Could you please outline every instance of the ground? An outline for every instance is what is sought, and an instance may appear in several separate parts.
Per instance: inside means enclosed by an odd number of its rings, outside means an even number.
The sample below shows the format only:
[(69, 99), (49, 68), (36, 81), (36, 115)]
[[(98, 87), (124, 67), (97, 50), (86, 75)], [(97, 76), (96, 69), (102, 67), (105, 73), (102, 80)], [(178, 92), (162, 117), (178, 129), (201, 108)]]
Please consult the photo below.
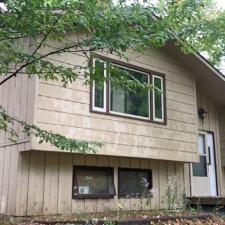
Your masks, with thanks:
[[(38, 225), (42, 224), (51, 225), (57, 225), (64, 224), (70, 225), (74, 224), (79, 225), (94, 225), (98, 224), (111, 225), (117, 225), (110, 221), (126, 221), (126, 223), (118, 223), (118, 225), (122, 224), (125, 225), (141, 225), (139, 224), (146, 225), (199, 225), (203, 224), (210, 225), (220, 225), (225, 224), (225, 217), (220, 215), (215, 212), (209, 214), (202, 211), (179, 211), (174, 212), (164, 211), (136, 211), (122, 212), (124, 211), (116, 212), (107, 212), (95, 214), (90, 214), (86, 215), (82, 214), (71, 214), (51, 216), (22, 217), (12, 217), (0, 216), (0, 225)], [(78, 221), (83, 221), (83, 223), (79, 223)], [(141, 221), (145, 221), (144, 223), (140, 223)], [(201, 216), (203, 218), (197, 218)], [(155, 221), (149, 221), (153, 219)], [(103, 220), (105, 222), (99, 222)]]
[[(225, 221), (223, 218), (217, 217), (213, 217), (206, 220), (180, 220), (164, 222), (150, 222), (149, 225), (202, 225), (200, 224), (209, 225), (220, 225), (224, 224), (225, 225)], [(7, 218), (5, 219), (1, 218), (0, 221), (0, 225), (39, 225), (44, 223), (38, 223), (31, 219), (31, 220), (23, 218), (23, 219), (12, 219)], [(74, 224), (73, 222), (67, 223), (61, 223), (65, 225), (65, 224), (70, 225)], [(110, 223), (106, 223), (106, 225), (111, 225)], [(60, 225), (60, 223), (57, 223), (59, 225)], [(55, 224), (55, 223), (51, 223), (54, 224)], [(50, 224), (49, 222), (48, 224)]]

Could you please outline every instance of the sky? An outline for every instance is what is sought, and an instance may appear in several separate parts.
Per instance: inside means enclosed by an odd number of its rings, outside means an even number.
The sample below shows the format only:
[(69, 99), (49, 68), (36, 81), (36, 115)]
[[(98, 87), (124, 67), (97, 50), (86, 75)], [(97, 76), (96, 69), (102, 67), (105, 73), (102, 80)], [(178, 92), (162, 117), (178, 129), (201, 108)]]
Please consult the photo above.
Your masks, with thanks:
[(225, 0), (216, 0), (217, 2), (218, 7), (223, 7), (221, 8), (225, 9)]

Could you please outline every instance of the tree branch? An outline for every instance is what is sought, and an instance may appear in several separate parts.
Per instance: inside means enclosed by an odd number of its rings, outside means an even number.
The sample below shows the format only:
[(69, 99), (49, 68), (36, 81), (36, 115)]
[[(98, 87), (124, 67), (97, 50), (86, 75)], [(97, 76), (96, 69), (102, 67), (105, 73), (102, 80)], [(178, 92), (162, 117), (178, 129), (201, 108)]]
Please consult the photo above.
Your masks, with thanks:
[(62, 13), (58, 14), (58, 15), (55, 21), (52, 25), (49, 30), (43, 38), (41, 42), (39, 44), (35, 50), (32, 54), (32, 56), (35, 55), (36, 52), (40, 49), (42, 45), (46, 40), (53, 30), (55, 26), (59, 21), (59, 20), (62, 15)]
[(9, 127), (15, 122), (19, 123), (22, 127), (23, 128), (22, 132), (26, 133), (28, 137), (32, 135), (39, 139), (39, 143), (41, 144), (42, 142), (49, 143), (54, 146), (62, 150), (86, 154), (84, 153), (96, 153), (97, 149), (102, 147), (102, 144), (97, 142), (91, 141), (75, 140), (77, 139), (68, 138), (62, 135), (57, 133), (53, 133), (52, 131), (47, 131), (40, 128), (35, 125), (31, 125), (14, 117), (8, 115), (3, 107), (0, 104), (0, 130), (4, 130), (6, 132), (10, 134), (10, 136), (9, 140), (16, 142), (16, 139), (18, 139), (18, 136), (15, 130)]
[[(30, 65), (36, 62), (37, 61), (41, 60), (51, 55), (57, 54), (61, 54), (66, 52), (70, 52), (68, 50), (73, 48), (77, 48), (81, 46), (82, 45), (81, 43), (77, 44), (77, 43), (69, 46), (63, 47), (65, 48), (58, 49), (54, 51), (50, 52), (35, 59), (27, 62), (21, 66), (14, 72), (6, 78), (4, 79), (0, 82), (0, 86), (6, 82), (8, 80), (15, 76), (23, 69), (29, 65)], [(90, 51), (88, 52), (95, 50), (93, 49), (83, 50), (83, 49), (81, 50), (73, 50), (73, 53), (78, 52), (79, 52)]]

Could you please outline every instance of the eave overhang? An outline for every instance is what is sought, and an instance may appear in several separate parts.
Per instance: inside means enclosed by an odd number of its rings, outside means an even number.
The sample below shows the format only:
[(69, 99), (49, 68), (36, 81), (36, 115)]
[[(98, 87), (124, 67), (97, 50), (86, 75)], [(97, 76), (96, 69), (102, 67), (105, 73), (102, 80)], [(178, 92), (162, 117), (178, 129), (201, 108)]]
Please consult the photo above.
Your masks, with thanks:
[(204, 57), (199, 54), (186, 54), (181, 51), (179, 46), (177, 46), (172, 42), (168, 43), (167, 42), (166, 48), (165, 46), (166, 50), (167, 51), (175, 57), (185, 66), (191, 71), (195, 74), (197, 91), (198, 91), (207, 97), (215, 103), (221, 106), (225, 106), (225, 76), (205, 59)]

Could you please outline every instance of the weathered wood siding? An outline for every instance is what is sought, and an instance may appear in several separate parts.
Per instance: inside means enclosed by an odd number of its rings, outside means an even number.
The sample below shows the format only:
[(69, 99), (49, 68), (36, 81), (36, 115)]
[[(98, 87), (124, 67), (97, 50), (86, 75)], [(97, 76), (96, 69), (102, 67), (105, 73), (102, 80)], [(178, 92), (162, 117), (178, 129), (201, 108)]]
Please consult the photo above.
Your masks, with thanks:
[(221, 155), (221, 159), (222, 175), (222, 183), (221, 181), (222, 189), (223, 196), (225, 193), (225, 109), (224, 107), (220, 109), (219, 119), (220, 135), (220, 141)]
[[(10, 79), (0, 86), (0, 105), (3, 106), (7, 113), (10, 115), (28, 123), (33, 123), (34, 115), (34, 109), (35, 87), (35, 77), (30, 78), (25, 74), (18, 74), (17, 76)], [(22, 131), (21, 126), (15, 121), (13, 128), (19, 136), (17, 142), (17, 143), (27, 143), (30, 141), (27, 137)], [(0, 147), (14, 145), (14, 143), (8, 140), (9, 136), (4, 131), (0, 131)], [(31, 149), (28, 143), (26, 149)]]
[[(104, 148), (100, 149), (98, 154), (105, 155), (111, 155), (170, 160), (191, 162), (197, 160), (196, 147), (197, 136), (196, 101), (196, 92), (194, 75), (171, 56), (162, 50), (156, 50), (150, 49), (143, 55), (129, 54), (129, 63), (159, 72), (164, 73), (166, 77), (166, 93), (167, 115), (168, 121), (167, 125), (161, 125), (133, 119), (122, 118), (94, 113), (89, 112), (90, 96), (90, 87), (82, 85), (84, 81), (82, 77), (79, 77), (76, 82), (65, 88), (58, 82), (39, 82), (35, 121), (40, 127), (64, 134), (70, 137), (85, 140), (99, 141), (104, 144)], [(56, 56), (51, 58), (53, 62), (59, 65), (64, 64), (70, 66), (77, 64), (85, 65), (88, 61), (81, 55), (69, 54), (65, 54), (61, 56)], [(51, 146), (44, 144), (40, 145), (34, 140), (32, 148), (36, 150), (58, 150)]]
[(220, 111), (220, 136), (221, 152), (221, 161), (223, 168), (225, 165), (225, 108), (222, 108)]
[(87, 156), (68, 153), (64, 153), (37, 151), (31, 151), (27, 152), (22, 152), (21, 157), (17, 182), (18, 186), (16, 206), (16, 215), (23, 215), (52, 214), (72, 213), (99, 212), (110, 210), (119, 210), (118, 202), (122, 205), (124, 210), (137, 209), (146, 208), (145, 199), (127, 198), (129, 199), (120, 199), (116, 196), (112, 199), (100, 199), (72, 200), (72, 181), (73, 165), (100, 166), (114, 167), (114, 178), (116, 193), (118, 193), (118, 177), (117, 173), (119, 167), (138, 168), (152, 169), (153, 175), (153, 196), (152, 203), (150, 208), (154, 209), (167, 207), (166, 203), (161, 202), (163, 196), (165, 196), (165, 189), (168, 182), (168, 177), (178, 176), (178, 195), (179, 199), (185, 191), (188, 193), (190, 188), (185, 177), (185, 173), (184, 164), (177, 162), (133, 158), (115, 157), (95, 155), (87, 155)]
[[(19, 136), (16, 144), (8, 140), (9, 136), (5, 133), (0, 130), (0, 213), (6, 213), (11, 215), (15, 215), (16, 205), (15, 203), (17, 194), (17, 180), (20, 155), (19, 152), (25, 150), (31, 150), (30, 140), (21, 132), (21, 128), (16, 122), (13, 127), (17, 132)], [(33, 119), (34, 105), (35, 79), (33, 78), (29, 79), (27, 75), (23, 75), (19, 74), (18, 76), (11, 79), (6, 82), (0, 86), (0, 103), (6, 110), (9, 115), (16, 117), (20, 119), (29, 123), (32, 123)]]
[(198, 109), (201, 108), (206, 109), (207, 113), (206, 117), (203, 122), (199, 119), (198, 122), (198, 129), (204, 131), (213, 132), (214, 134), (215, 146), (216, 158), (217, 178), (219, 195), (224, 195), (225, 193), (224, 187), (223, 174), (221, 160), (221, 155), (220, 128), (224, 129), (222, 128), (223, 124), (220, 123), (220, 107), (215, 104), (206, 97), (200, 93), (198, 91), (197, 93), (197, 105)]

